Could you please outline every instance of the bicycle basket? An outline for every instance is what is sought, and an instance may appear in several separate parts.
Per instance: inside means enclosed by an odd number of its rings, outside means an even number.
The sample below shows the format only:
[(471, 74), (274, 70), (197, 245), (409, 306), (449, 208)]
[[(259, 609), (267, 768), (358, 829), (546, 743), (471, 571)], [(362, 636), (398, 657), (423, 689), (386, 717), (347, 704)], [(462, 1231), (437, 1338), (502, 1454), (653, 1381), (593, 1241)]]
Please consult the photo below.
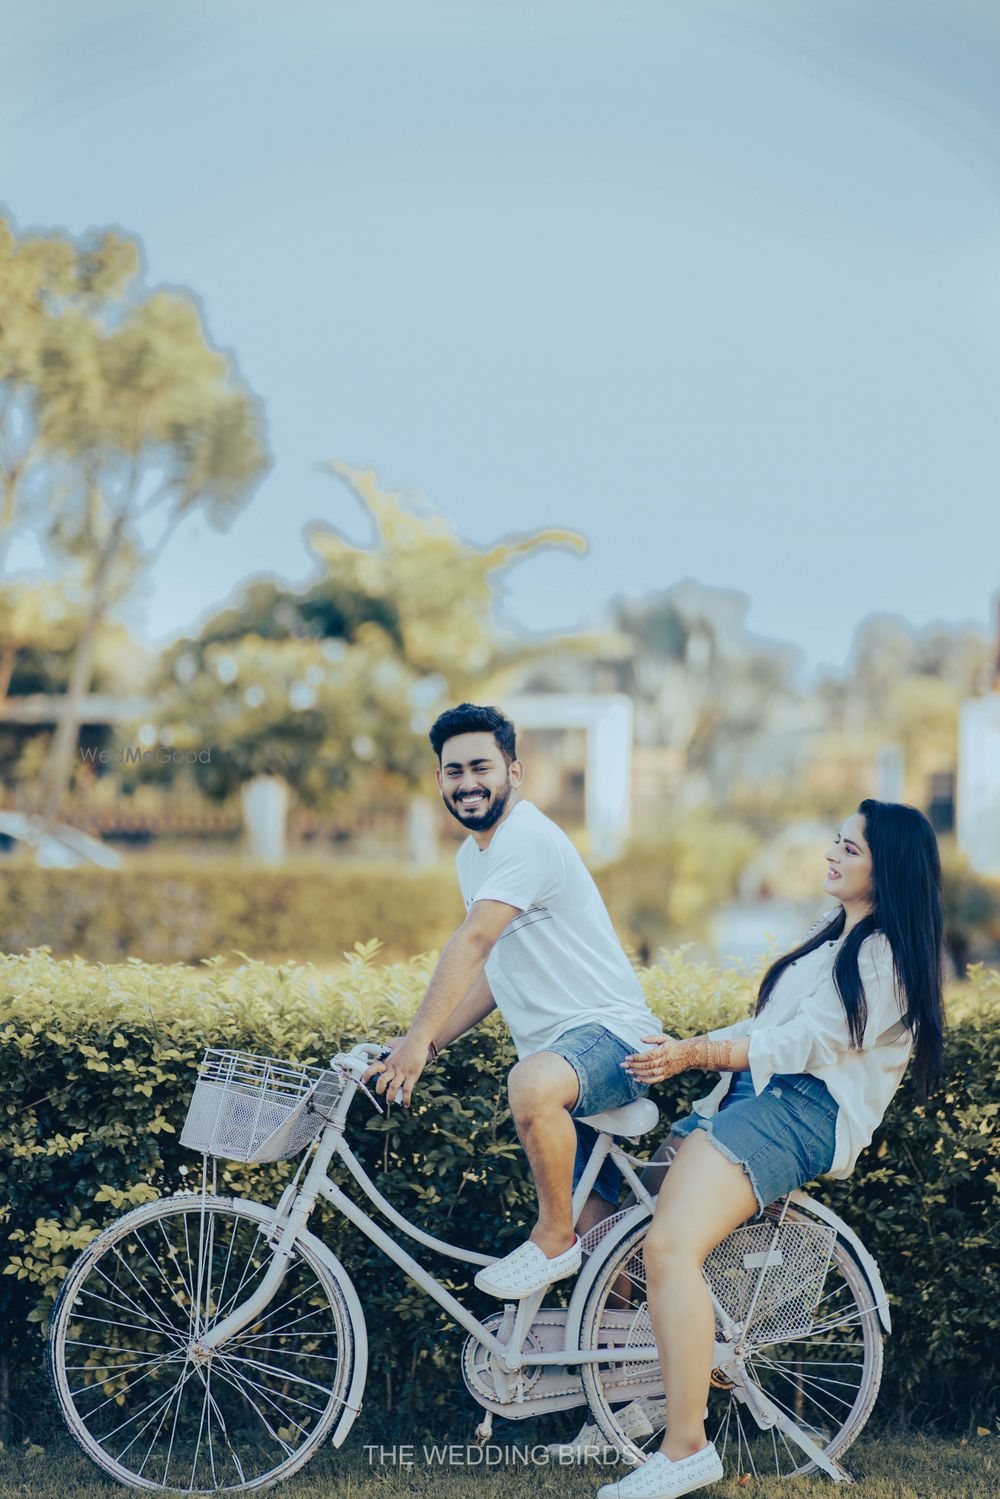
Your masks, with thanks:
[(210, 1048), (205, 1051), (181, 1136), (181, 1144), (200, 1152), (247, 1164), (271, 1162), (296, 1155), (322, 1130), (344, 1086), (339, 1074), (316, 1067), (294, 1067), (271, 1058), (235, 1051)]
[(785, 1222), (779, 1226), (767, 1220), (737, 1229), (708, 1255), (703, 1268), (716, 1297), (736, 1325), (743, 1324), (750, 1313), (746, 1335), (755, 1345), (808, 1335), (812, 1328), (832, 1254), (836, 1231), (832, 1227), (808, 1222)]

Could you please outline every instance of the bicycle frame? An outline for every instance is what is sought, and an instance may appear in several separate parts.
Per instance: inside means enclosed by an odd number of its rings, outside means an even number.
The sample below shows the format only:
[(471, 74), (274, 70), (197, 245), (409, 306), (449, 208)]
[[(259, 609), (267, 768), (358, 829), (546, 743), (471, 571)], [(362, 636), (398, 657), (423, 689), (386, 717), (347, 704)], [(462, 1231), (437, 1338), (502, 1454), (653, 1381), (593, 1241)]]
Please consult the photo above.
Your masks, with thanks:
[[(621, 1356), (613, 1349), (584, 1351), (574, 1348), (522, 1353), (524, 1338), (544, 1294), (544, 1290), (520, 1301), (509, 1341), (501, 1341), (364, 1210), (341, 1190), (328, 1176), (331, 1160), (339, 1157), (364, 1194), (390, 1222), (412, 1240), (440, 1254), (470, 1265), (486, 1266), (498, 1257), (459, 1247), (427, 1233), (408, 1221), (379, 1191), (343, 1136), (346, 1120), (364, 1071), (380, 1048), (366, 1042), (333, 1060), (350, 1074), (330, 1120), (314, 1148), (314, 1155), (299, 1190), (288, 1189), (275, 1210), (275, 1242), (272, 1264), (255, 1292), (197, 1340), (200, 1350), (217, 1349), (261, 1314), (280, 1288), (297, 1239), (304, 1230), (319, 1196), (332, 1203), (462, 1327), (498, 1358), (502, 1368), (512, 1374), (524, 1366), (614, 1362)], [(628, 1158), (610, 1135), (600, 1132), (573, 1196), (573, 1223), (577, 1221), (604, 1160), (609, 1154), (617, 1163), (640, 1203), (651, 1213), (655, 1205)], [(631, 1358), (656, 1360), (656, 1349), (652, 1346), (630, 1350)], [(715, 1303), (718, 1314), (725, 1320), (724, 1310)]]

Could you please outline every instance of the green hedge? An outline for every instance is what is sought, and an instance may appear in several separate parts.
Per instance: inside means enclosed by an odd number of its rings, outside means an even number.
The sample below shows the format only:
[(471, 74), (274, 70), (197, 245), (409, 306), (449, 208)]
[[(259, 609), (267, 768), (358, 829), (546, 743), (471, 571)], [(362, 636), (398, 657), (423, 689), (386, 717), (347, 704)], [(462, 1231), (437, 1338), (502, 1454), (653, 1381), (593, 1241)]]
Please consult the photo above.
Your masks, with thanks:
[(336, 962), (360, 940), (383, 939), (387, 956), (402, 957), (440, 947), (464, 914), (453, 870), (446, 867), (414, 874), (390, 864), (332, 863), (255, 870), (234, 860), (217, 860), (208, 865), (156, 863), (147, 868), (138, 862), (120, 870), (46, 870), (23, 865), (0, 872), (0, 950), (14, 954), (46, 946), (56, 955), (113, 963), (136, 957), (150, 963), (195, 963), (214, 954), (239, 952), (270, 961)]
[[(335, 962), (357, 942), (379, 936), (385, 956), (400, 958), (441, 946), (463, 915), (452, 864), (414, 873), (388, 862), (330, 860), (258, 870), (230, 858), (203, 863), (166, 857), (133, 862), (123, 870), (40, 870), (26, 864), (0, 869), (0, 951), (20, 953), (45, 946), (59, 957), (79, 956), (94, 962), (118, 962), (133, 957), (156, 963), (195, 962), (214, 954), (239, 952), (265, 961)], [(701, 816), (690, 818), (654, 842), (637, 842), (622, 859), (597, 871), (596, 879), (623, 942), (644, 961), (653, 961), (662, 946), (704, 936), (711, 913), (733, 897), (739, 872), (759, 840), (739, 824)], [(944, 895), (947, 948), (959, 973), (970, 959), (990, 958), (1000, 950), (1000, 882), (983, 880), (950, 850), (945, 859)]]
[[(199, 968), (57, 962), (45, 953), (0, 959), (0, 1058), (3, 1122), (0, 1138), (0, 1197), (6, 1241), (0, 1253), (0, 1317), (6, 1332), (0, 1374), (14, 1389), (15, 1436), (43, 1427), (52, 1408), (41, 1384), (43, 1328), (67, 1266), (96, 1230), (131, 1204), (191, 1182), (200, 1159), (180, 1149), (178, 1139), (200, 1050), (209, 1041), (312, 1063), (359, 1039), (385, 1036), (404, 1028), (429, 975), (430, 958), (377, 967), (369, 949), (331, 979), (309, 966), (276, 968), (253, 962), (233, 973), (218, 960)], [(999, 1376), (1000, 1276), (995, 1255), (1000, 1179), (995, 1143), (1000, 1041), (1000, 974), (977, 969), (950, 1019), (948, 1081), (924, 1109), (915, 1107), (906, 1085), (850, 1183), (824, 1183), (819, 1192), (853, 1225), (878, 1258), (891, 1297), (895, 1324), (879, 1411), (894, 1420), (991, 1425)], [(504, 1246), (520, 1237), (532, 1213), (533, 1193), (506, 1108), (505, 1077), (513, 1058), (505, 1028), (495, 1015), (448, 1052), (422, 1079), (413, 1108), (379, 1117), (360, 1095), (349, 1131), (353, 1144), (388, 1196), (432, 1232), (468, 1245)], [(373, 1341), (372, 1385), (390, 1412), (439, 1422), (443, 1412), (470, 1411), (457, 1364), (463, 1335), (385, 1259), (323, 1204), (313, 1223), (350, 1268), (365, 1305)], [(671, 1033), (688, 1034), (744, 1013), (750, 996), (747, 976), (698, 966), (678, 953), (640, 974), (652, 1006)], [(272, 1201), (295, 1163), (265, 1167), (219, 1166), (224, 1188)], [(665, 1124), (706, 1084), (693, 1073), (657, 1092)], [(429, 1254), (428, 1261), (454, 1288), (468, 1289), (465, 1270)], [(493, 1307), (472, 1289), (469, 1300), (484, 1311)]]

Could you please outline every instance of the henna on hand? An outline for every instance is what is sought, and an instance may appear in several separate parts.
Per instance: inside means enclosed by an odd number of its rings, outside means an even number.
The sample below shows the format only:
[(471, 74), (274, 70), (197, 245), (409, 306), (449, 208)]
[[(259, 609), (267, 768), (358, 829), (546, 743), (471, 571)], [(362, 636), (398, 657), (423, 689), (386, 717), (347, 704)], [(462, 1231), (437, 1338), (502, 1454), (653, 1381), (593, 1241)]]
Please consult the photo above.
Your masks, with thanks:
[(708, 1036), (702, 1035), (682, 1041), (667, 1037), (651, 1051), (633, 1055), (623, 1064), (630, 1075), (643, 1084), (661, 1082), (689, 1069), (698, 1068), (712, 1070), (737, 1070), (734, 1058), (734, 1042), (730, 1040), (712, 1040)]
[(685, 1067), (712, 1070), (733, 1070), (733, 1058), (734, 1042), (730, 1040), (713, 1040), (704, 1034), (679, 1043), (685, 1054)]

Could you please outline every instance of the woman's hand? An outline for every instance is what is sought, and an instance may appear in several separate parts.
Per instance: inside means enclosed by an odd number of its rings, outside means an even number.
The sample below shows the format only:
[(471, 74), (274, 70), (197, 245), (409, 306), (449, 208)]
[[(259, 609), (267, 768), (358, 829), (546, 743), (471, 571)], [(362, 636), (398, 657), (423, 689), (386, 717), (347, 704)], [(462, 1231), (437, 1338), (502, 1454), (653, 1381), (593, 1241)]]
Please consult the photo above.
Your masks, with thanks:
[(655, 1043), (655, 1049), (649, 1052), (632, 1054), (621, 1064), (634, 1079), (643, 1084), (658, 1082), (690, 1069), (731, 1070), (746, 1069), (749, 1065), (747, 1038), (714, 1040), (705, 1034), (683, 1040), (661, 1036), (643, 1037), (644, 1042)]
[(646, 1043), (656, 1043), (654, 1050), (633, 1054), (626, 1058), (621, 1065), (637, 1082), (646, 1085), (662, 1081), (683, 1072), (691, 1065), (687, 1057), (686, 1044), (670, 1036), (657, 1035), (640, 1038)]

